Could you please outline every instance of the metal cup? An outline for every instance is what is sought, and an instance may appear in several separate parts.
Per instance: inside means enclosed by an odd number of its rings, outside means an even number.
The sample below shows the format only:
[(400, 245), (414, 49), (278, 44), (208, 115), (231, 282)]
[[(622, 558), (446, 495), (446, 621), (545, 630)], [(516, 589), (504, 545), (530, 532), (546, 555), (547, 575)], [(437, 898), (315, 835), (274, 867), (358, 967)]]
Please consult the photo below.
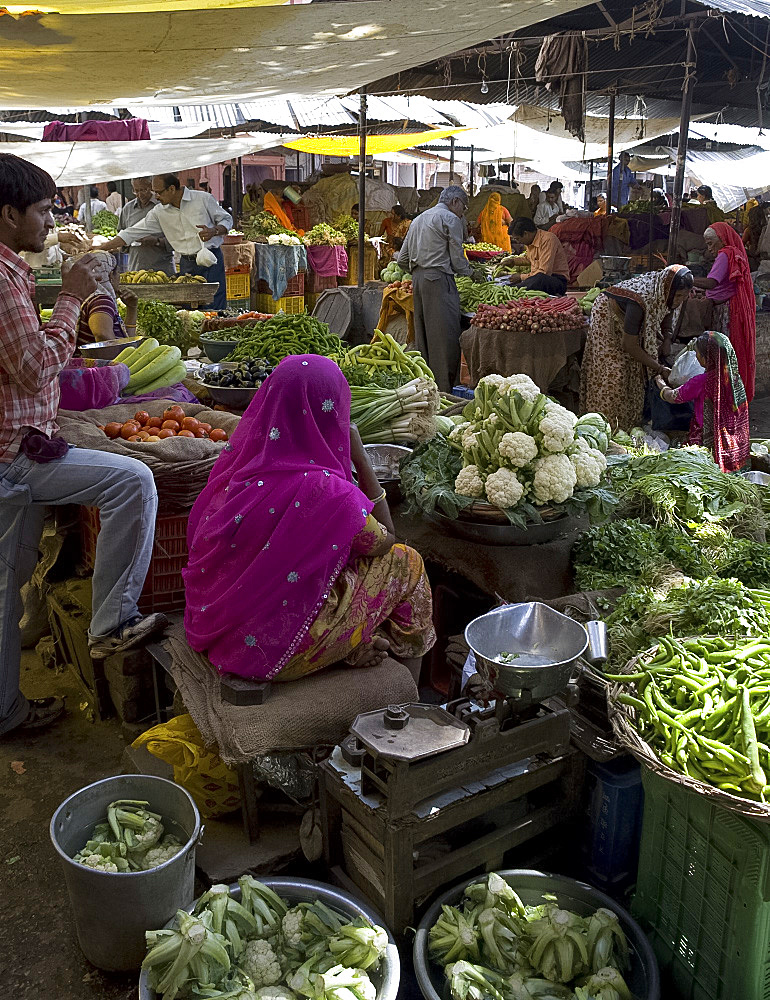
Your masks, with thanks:
[(585, 626), (588, 636), (588, 647), (584, 654), (584, 658), (590, 665), (597, 665), (606, 661), (608, 657), (608, 635), (607, 626), (605, 622), (601, 620), (588, 621)]

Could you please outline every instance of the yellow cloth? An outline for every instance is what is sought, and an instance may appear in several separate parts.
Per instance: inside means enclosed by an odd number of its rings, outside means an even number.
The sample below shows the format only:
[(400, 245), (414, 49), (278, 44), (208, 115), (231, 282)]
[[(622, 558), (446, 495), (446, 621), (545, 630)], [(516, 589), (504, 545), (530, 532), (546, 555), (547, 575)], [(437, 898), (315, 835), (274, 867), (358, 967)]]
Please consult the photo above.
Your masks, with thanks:
[(751, 197), (746, 203), (744, 210), (742, 219), (744, 226), (748, 225), (749, 219), (749, 214), (752, 208), (757, 207), (759, 203), (757, 199)]
[(271, 192), (267, 192), (264, 197), (264, 210), (273, 214), (280, 224), (289, 230), (296, 231), (292, 222), (281, 207), (278, 201)]
[(258, 197), (252, 198), (248, 191), (243, 195), (242, 210), (244, 215), (250, 215), (260, 211), (259, 199)]
[[(366, 137), (366, 156), (374, 156), (404, 150), (429, 142), (447, 138), (465, 130), (461, 128), (433, 130), (414, 133), (400, 133), (396, 135), (371, 135)], [(357, 136), (324, 137), (316, 138), (307, 137), (284, 143), (285, 147), (307, 153), (340, 157), (359, 156), (360, 140)]]
[(382, 331), (386, 331), (391, 320), (400, 315), (405, 315), (407, 321), (408, 339), (407, 343), (413, 343), (415, 339), (414, 318), (414, 308), (413, 293), (404, 291), (400, 288), (386, 288), (383, 293), (381, 308), (377, 328)]
[(483, 242), (494, 244), (504, 250), (511, 252), (511, 243), (505, 223), (505, 215), (509, 214), (501, 205), (501, 195), (494, 191), (490, 196), (484, 209), (479, 213), (478, 222)]

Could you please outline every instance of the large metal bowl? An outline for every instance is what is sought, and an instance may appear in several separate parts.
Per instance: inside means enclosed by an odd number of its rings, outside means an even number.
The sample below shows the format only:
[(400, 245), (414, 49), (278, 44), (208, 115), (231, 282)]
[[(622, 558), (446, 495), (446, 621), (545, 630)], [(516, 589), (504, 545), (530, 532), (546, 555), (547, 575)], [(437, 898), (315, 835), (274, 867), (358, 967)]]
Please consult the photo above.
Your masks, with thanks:
[[(567, 686), (577, 660), (587, 649), (588, 636), (584, 626), (540, 602), (503, 605), (472, 621), (465, 630), (466, 641), (475, 655), (477, 670), (498, 694), (537, 702), (557, 694)], [(497, 659), (502, 652), (517, 654), (512, 663), (501, 663)]]
[(562, 534), (575, 529), (579, 520), (566, 514), (540, 523), (531, 523), (525, 529), (508, 523), (492, 523), (472, 520), (461, 517), (453, 519), (435, 510), (431, 515), (425, 515), (426, 519), (434, 523), (447, 533), (464, 540), (483, 545), (527, 546), (547, 543)]
[(198, 369), (197, 378), (205, 387), (215, 402), (233, 409), (246, 409), (259, 390), (260, 386), (253, 388), (235, 388), (218, 386), (207, 383), (206, 378), (207, 373), (233, 369), (237, 367), (237, 362), (225, 362), (221, 363), (204, 365)]
[[(627, 911), (608, 896), (588, 884), (561, 876), (530, 870), (505, 870), (498, 872), (515, 890), (526, 906), (542, 904), (544, 892), (555, 894), (559, 906), (585, 917), (603, 907), (615, 912), (628, 941), (631, 965), (625, 979), (632, 994), (638, 1000), (660, 1000), (660, 976), (654, 952), (640, 927)], [(424, 1000), (444, 1000), (450, 996), (442, 967), (431, 961), (428, 954), (428, 932), (440, 915), (442, 905), (460, 905), (466, 886), (482, 876), (458, 884), (438, 898), (425, 913), (416, 932), (413, 952), (415, 971)]]
[(128, 338), (122, 338), (100, 342), (83, 344), (78, 347), (78, 351), (81, 357), (89, 359), (114, 360), (125, 349), (129, 347), (138, 347), (146, 338), (142, 336)]
[(232, 340), (218, 340), (201, 334), (200, 341), (200, 345), (205, 352), (207, 358), (212, 362), (222, 362), (238, 345), (238, 341)]
[[(312, 880), (286, 877), (260, 879), (263, 883), (271, 888), (291, 906), (304, 902), (319, 901), (351, 920), (360, 916), (382, 927), (382, 921), (378, 914), (363, 903), (345, 891), (330, 885)], [(388, 931), (389, 944), (379, 970), (370, 976), (377, 989), (376, 1000), (397, 1000), (400, 980), (400, 961), (399, 952), (392, 934)], [(142, 971), (139, 982), (139, 1000), (158, 1000), (158, 996), (149, 985), (147, 972)], [(236, 884), (230, 887), (234, 898), (240, 900), (240, 887)], [(197, 899), (186, 908), (190, 912), (194, 909)]]
[(765, 487), (770, 486), (770, 474), (760, 471), (748, 471), (740, 474), (751, 483)]
[(385, 491), (388, 503), (392, 505), (400, 502), (402, 498), (399, 465), (401, 460), (412, 453), (412, 449), (405, 446), (390, 444), (368, 444), (364, 447), (370, 458), (375, 474)]

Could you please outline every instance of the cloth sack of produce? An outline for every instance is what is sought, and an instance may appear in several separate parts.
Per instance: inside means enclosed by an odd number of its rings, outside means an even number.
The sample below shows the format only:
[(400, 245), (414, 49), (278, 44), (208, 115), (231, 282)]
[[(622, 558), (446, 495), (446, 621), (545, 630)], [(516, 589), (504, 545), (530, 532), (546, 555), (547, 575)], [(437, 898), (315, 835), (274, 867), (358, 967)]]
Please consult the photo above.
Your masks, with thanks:
[(184, 714), (152, 728), (139, 736), (131, 746), (136, 748), (144, 747), (154, 756), (173, 766), (175, 782), (188, 790), (204, 818), (215, 818), (240, 808), (241, 802), (237, 772), (224, 763), (215, 747), (206, 747), (200, 733), (189, 714)]
[(78, 411), (97, 409), (114, 404), (119, 400), (122, 391), (128, 383), (130, 375), (129, 369), (125, 364), (109, 365), (98, 367), (85, 367), (81, 359), (74, 359), (59, 373), (60, 391), (60, 406), (64, 409)]

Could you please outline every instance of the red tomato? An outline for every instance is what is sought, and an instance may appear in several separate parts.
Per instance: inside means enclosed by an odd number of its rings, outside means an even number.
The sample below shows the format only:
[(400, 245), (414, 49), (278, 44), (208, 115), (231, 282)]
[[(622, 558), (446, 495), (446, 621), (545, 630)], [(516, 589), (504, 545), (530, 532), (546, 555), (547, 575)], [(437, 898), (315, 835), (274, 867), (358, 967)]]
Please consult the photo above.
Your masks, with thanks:
[(143, 441), (142, 437), (139, 436), (139, 434), (134, 434), (127, 438), (126, 440), (130, 442), (137, 442), (141, 443)]
[(187, 416), (183, 418), (182, 423), (182, 428), (186, 430), (194, 431), (200, 426), (200, 422), (196, 418)]
[(146, 425), (150, 419), (150, 414), (146, 411), (139, 411), (134, 415), (134, 420), (138, 422), (142, 426)]
[(163, 423), (163, 417), (151, 417), (148, 421), (146, 426), (149, 428), (161, 428)]
[(153, 443), (158, 442), (162, 439), (158, 436), (156, 435), (152, 435), (147, 438), (147, 442), (145, 443)]
[(158, 438), (163, 440), (172, 436), (176, 436), (176, 432), (172, 429), (168, 428), (164, 428), (159, 431)]
[(122, 424), (118, 422), (109, 422), (104, 428), (105, 433), (109, 438), (114, 439), (120, 436), (122, 428)]
[(143, 440), (147, 440), (150, 436), (149, 432), (145, 430), (141, 430), (138, 432), (138, 436)]
[(128, 440), (131, 436), (137, 434), (141, 427), (134, 421), (128, 421), (122, 425), (120, 435), (124, 440)]
[(178, 432), (177, 436), (179, 437), (194, 438), (196, 434), (192, 431), (187, 429), (183, 429)]
[(203, 428), (199, 426), (193, 433), (196, 438), (208, 438), (207, 432)]
[(180, 406), (176, 405), (169, 408), (164, 411), (163, 416), (164, 421), (169, 420), (175, 420), (181, 423), (185, 416), (184, 410)]
[(219, 428), (215, 428), (210, 431), (209, 435), (209, 439), (216, 442), (228, 441), (228, 435), (223, 429)]
[(173, 430), (176, 434), (180, 429), (180, 424), (176, 420), (172, 419), (166, 419), (162, 424), (162, 429), (166, 429)]
[(212, 427), (212, 425), (204, 422), (199, 422), (199, 427), (204, 430), (207, 434), (211, 431)]

